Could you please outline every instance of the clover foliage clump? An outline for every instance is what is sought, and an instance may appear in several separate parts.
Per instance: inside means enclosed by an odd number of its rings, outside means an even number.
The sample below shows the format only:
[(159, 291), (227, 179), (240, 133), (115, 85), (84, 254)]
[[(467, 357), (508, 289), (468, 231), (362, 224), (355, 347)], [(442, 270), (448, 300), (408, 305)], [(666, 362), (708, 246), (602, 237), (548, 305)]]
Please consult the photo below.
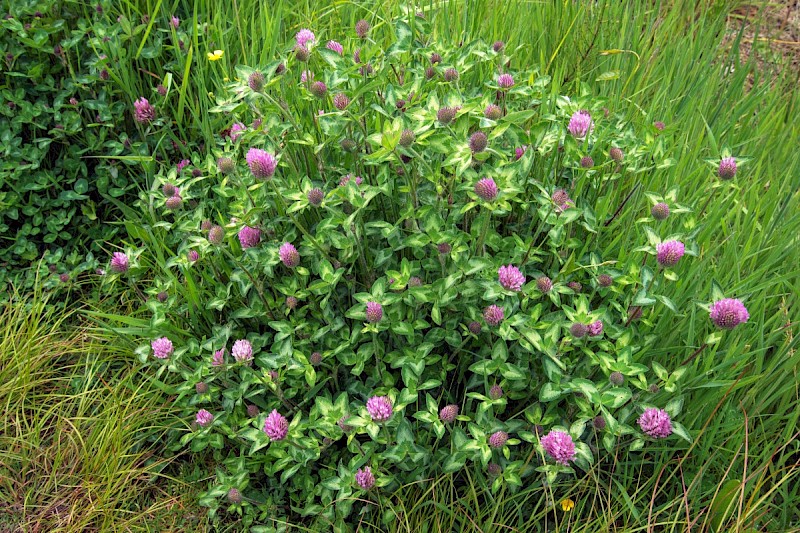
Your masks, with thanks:
[[(517, 65), (508, 45), (478, 41), (452, 45), (431, 40), (429, 24), (419, 15), (379, 28), (389, 35), (379, 40), (366, 22), (340, 35), (320, 36), (303, 29), (272, 64), (239, 66), (216, 91), (215, 115), (225, 126), (214, 142), (178, 167), (159, 173), (137, 202), (144, 220), (127, 224), (132, 244), (119, 253), (110, 277), (147, 294), (150, 319), (138, 353), (153, 379), (169, 390), (186, 423), (166, 435), (173, 450), (189, 450), (216, 480), (200, 501), (215, 513), (222, 509), (241, 514), (247, 523), (299, 515), (323, 528), (381, 508), (372, 504), (399, 486), (445, 473), (482, 475), (496, 489), (540, 485), (587, 470), (621, 445), (633, 451), (666, 442), (675, 447), (691, 437), (680, 423), (682, 369), (666, 370), (651, 353), (658, 340), (648, 333), (657, 317), (678, 311), (668, 295), (685, 262), (696, 260), (691, 225), (676, 224), (684, 211), (672, 190), (647, 193), (656, 209), (639, 212), (628, 202), (634, 190), (620, 190), (623, 179), (673, 164), (665, 152), (662, 129), (604, 108), (604, 101), (587, 93), (560, 95), (535, 65)], [(641, 226), (648, 242), (622, 242), (614, 228), (622, 220)], [(146, 100), (129, 111), (149, 125), (155, 113)], [(724, 319), (726, 328), (745, 315)]]

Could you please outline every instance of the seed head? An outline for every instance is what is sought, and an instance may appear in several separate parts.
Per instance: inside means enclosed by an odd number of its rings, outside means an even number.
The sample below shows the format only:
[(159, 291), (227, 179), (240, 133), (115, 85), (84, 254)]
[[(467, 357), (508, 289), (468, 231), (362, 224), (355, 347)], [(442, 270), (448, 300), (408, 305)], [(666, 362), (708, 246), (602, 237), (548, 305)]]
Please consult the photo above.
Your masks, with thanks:
[(410, 129), (406, 129), (402, 131), (399, 141), (400, 146), (406, 147), (410, 147), (415, 141), (415, 136), (414, 132)]
[(337, 93), (333, 98), (334, 105), (338, 110), (343, 111), (349, 105), (350, 101), (349, 97), (348, 97), (343, 93)]
[(451, 67), (451, 68), (446, 69), (444, 73), (444, 77), (445, 81), (450, 82), (456, 81), (459, 77), (459, 73), (456, 69)]
[(658, 385), (654, 383), (648, 387), (648, 391), (652, 394), (657, 394), (659, 391), (660, 390)]
[(294, 49), (294, 53), (297, 60), (301, 62), (305, 62), (309, 60), (310, 54), (309, 49), (304, 46), (297, 44)]
[(446, 255), (450, 253), (452, 249), (451, 245), (448, 242), (445, 242), (438, 244), (437, 247), (438, 252), (442, 255)]
[(481, 333), (482, 327), (480, 323), (476, 321), (472, 321), (468, 326), (469, 331), (473, 334), (477, 335)]
[[(167, 95), (167, 91), (166, 87), (162, 84), (158, 84), (156, 89), (159, 95), (163, 97)], [(73, 99), (75, 102), (73, 105), (77, 105), (77, 100), (76, 101), (73, 97), (70, 101), (71, 104)]]
[(499, 53), (499, 52), (503, 50), (505, 46), (504, 42), (500, 40), (494, 42), (492, 47), (494, 51)]
[(370, 29), (370, 25), (365, 19), (360, 19), (355, 26), (355, 31), (357, 36), (361, 39), (366, 39)]
[(580, 293), (582, 290), (582, 284), (576, 281), (571, 281), (567, 283), (567, 287), (576, 293)]
[(498, 187), (492, 178), (484, 178), (475, 183), (474, 190), (475, 194), (485, 201), (490, 202), (496, 198), (498, 194)]
[(638, 306), (633, 306), (628, 309), (628, 319), (631, 321), (638, 320), (642, 317), (643, 312), (642, 308)]
[(551, 279), (546, 276), (542, 276), (537, 278), (536, 282), (537, 288), (540, 292), (545, 293), (549, 293), (553, 286)]
[(490, 463), (487, 467), (487, 473), (488, 473), (490, 477), (497, 477), (501, 475), (502, 471), (502, 469), (499, 464), (495, 463)]
[(432, 53), (430, 57), (430, 63), (433, 64), (437, 64), (441, 62), (442, 61), (442, 57), (440, 54), (436, 53)]
[(602, 274), (598, 276), (597, 281), (599, 286), (605, 288), (610, 287), (613, 283), (613, 277), (607, 274)]
[(356, 150), (357, 146), (356, 142), (353, 140), (348, 138), (344, 138), (340, 143), (340, 145), (344, 151), (348, 152), (352, 152)]
[(489, 397), (493, 400), (497, 400), (503, 397), (504, 393), (504, 392), (501, 386), (497, 384), (495, 384), (490, 388), (489, 393)]
[(488, 139), (485, 133), (481, 131), (477, 131), (471, 135), (469, 139), (469, 147), (473, 153), (478, 153), (483, 152), (486, 148), (488, 143)]
[(611, 384), (618, 387), (623, 385), (625, 380), (623, 374), (617, 371), (610, 373), (609, 380)]
[(227, 497), (230, 503), (235, 504), (239, 504), (244, 500), (239, 490), (235, 488), (231, 488), (227, 493)]
[(178, 195), (173, 195), (166, 199), (165, 206), (170, 210), (176, 210), (182, 208), (182, 198)]
[(583, 168), (590, 168), (594, 166), (594, 162), (592, 158), (589, 156), (585, 156), (581, 158), (580, 162), (580, 166)]
[(213, 244), (220, 245), (224, 239), (225, 233), (225, 229), (218, 225), (213, 225), (208, 233), (208, 240)]
[(609, 157), (613, 160), (617, 162), (621, 162), (624, 158), (624, 154), (622, 150), (617, 147), (612, 147), (609, 152)]
[(444, 107), (439, 109), (437, 113), (437, 119), (441, 124), (446, 125), (451, 123), (454, 119), (457, 113), (457, 109), (452, 107)]
[(373, 396), (367, 400), (366, 407), (368, 412), (373, 421), (378, 422), (385, 422), (392, 416), (393, 410), (393, 405), (391, 400), (385, 396)]
[(570, 326), (570, 332), (574, 338), (581, 338), (585, 336), (588, 332), (588, 328), (584, 324), (576, 322)]
[(422, 281), (419, 277), (415, 276), (414, 276), (410, 278), (409, 277), (408, 286), (411, 287), (419, 287), (423, 285)]
[(318, 98), (324, 98), (327, 92), (327, 88), (325, 84), (321, 81), (317, 81), (312, 84), (310, 90), (311, 93)]
[(673, 430), (669, 414), (665, 410), (654, 408), (647, 408), (639, 418), (637, 422), (643, 432), (653, 438), (665, 438), (671, 435)]
[(436, 73), (436, 70), (432, 67), (427, 67), (425, 71), (425, 78), (429, 80), (435, 77)]
[(169, 295), (166, 291), (162, 291), (158, 293), (157, 293), (156, 297), (159, 302), (163, 303), (167, 300)]
[(324, 198), (324, 194), (322, 190), (318, 188), (311, 188), (307, 194), (307, 198), (310, 204), (316, 207), (320, 206)]
[(346, 423), (349, 418), (349, 416), (347, 415), (343, 415), (337, 422), (337, 424), (344, 433), (348, 433), (352, 431), (354, 428)]
[(319, 352), (313, 352), (310, 357), (309, 360), (312, 365), (316, 366), (322, 363), (322, 354)]
[(747, 322), (749, 318), (749, 313), (743, 303), (737, 299), (726, 298), (715, 302), (710, 306), (710, 317), (715, 326), (722, 329), (733, 329), (739, 324)]
[(593, 425), (595, 429), (599, 430), (603, 430), (606, 426), (606, 422), (603, 416), (601, 415), (597, 415), (593, 420)]
[(251, 90), (255, 92), (261, 92), (263, 89), (265, 80), (263, 75), (261, 72), (255, 71), (248, 76), (248, 85)]
[(657, 245), (657, 261), (660, 266), (667, 268), (675, 266), (683, 255), (685, 251), (685, 247), (683, 243), (676, 240), (671, 240)]
[(669, 216), (670, 212), (669, 206), (665, 203), (661, 202), (654, 205), (651, 210), (651, 214), (655, 220), (664, 220)]
[(280, 414), (276, 409), (273, 409), (264, 422), (263, 430), (272, 442), (282, 440), (287, 436), (288, 430), (288, 420)]

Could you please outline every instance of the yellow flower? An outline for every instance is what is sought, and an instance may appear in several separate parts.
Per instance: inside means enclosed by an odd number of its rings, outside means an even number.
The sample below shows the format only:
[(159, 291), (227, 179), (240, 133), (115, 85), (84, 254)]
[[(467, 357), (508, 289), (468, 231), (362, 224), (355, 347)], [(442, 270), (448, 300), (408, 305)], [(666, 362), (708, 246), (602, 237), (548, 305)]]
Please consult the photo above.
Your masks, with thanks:
[(575, 506), (575, 502), (569, 498), (564, 498), (560, 503), (561, 506), (563, 511), (568, 511), (572, 510)]
[(207, 55), (208, 60), (212, 61), (216, 61), (222, 58), (224, 54), (224, 50), (216, 50), (213, 52), (208, 52)]

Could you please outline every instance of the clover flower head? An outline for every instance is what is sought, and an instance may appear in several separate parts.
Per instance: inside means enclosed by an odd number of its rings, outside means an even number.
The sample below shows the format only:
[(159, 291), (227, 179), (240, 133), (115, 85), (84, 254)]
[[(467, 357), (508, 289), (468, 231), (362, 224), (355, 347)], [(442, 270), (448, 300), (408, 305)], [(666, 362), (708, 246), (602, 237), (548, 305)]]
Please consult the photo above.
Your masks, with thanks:
[(147, 124), (151, 122), (155, 119), (155, 110), (146, 98), (141, 97), (134, 102), (134, 117), (136, 121), (142, 124)]
[(372, 396), (366, 403), (366, 407), (369, 414), (373, 421), (378, 422), (385, 422), (392, 416), (393, 410), (393, 405), (391, 399), (385, 396)]
[(574, 442), (571, 436), (565, 432), (557, 430), (551, 430), (548, 434), (541, 438), (541, 442), (545, 452), (559, 463), (565, 466), (568, 465), (569, 461), (574, 461), (576, 455)]
[(715, 326), (722, 329), (733, 329), (738, 325), (747, 322), (749, 318), (749, 313), (741, 300), (726, 298), (712, 303), (710, 307), (710, 317)]
[(125, 253), (121, 252), (114, 252), (111, 259), (110, 264), (110, 268), (114, 271), (120, 273), (126, 272), (129, 267), (129, 261), (128, 257)]
[(208, 411), (204, 409), (200, 409), (196, 415), (196, 422), (199, 426), (203, 427), (207, 427), (212, 423), (214, 418), (213, 414)]
[(338, 42), (334, 40), (329, 40), (326, 45), (326, 48), (335, 52), (340, 55), (344, 54), (343, 53), (343, 46)]
[(490, 305), (484, 309), (483, 315), (486, 322), (491, 326), (496, 327), (503, 321), (504, 317), (504, 310), (502, 307), (495, 305)]
[(362, 469), (358, 469), (355, 475), (356, 482), (361, 489), (366, 490), (370, 490), (374, 486), (375, 482), (375, 478), (369, 466), (367, 466)]
[(590, 114), (585, 110), (579, 110), (573, 114), (569, 121), (568, 128), (569, 133), (578, 140), (582, 140), (593, 131), (594, 127), (593, 121)]
[(240, 339), (235, 342), (231, 350), (231, 354), (237, 362), (242, 362), (250, 364), (253, 358), (253, 349), (252, 345), (248, 340)]
[(285, 439), (288, 432), (288, 420), (283, 416), (274, 408), (264, 421), (263, 430), (272, 442)]
[(257, 246), (260, 240), (261, 236), (261, 231), (257, 228), (250, 227), (245, 225), (238, 233), (238, 237), (242, 248), (244, 249), (251, 248)]
[(280, 259), (285, 266), (289, 268), (294, 268), (298, 266), (300, 262), (300, 257), (298, 252), (294, 245), (290, 243), (286, 242), (279, 248), (279, 255)]
[(672, 267), (676, 265), (684, 254), (685, 250), (685, 246), (682, 242), (675, 240), (657, 244), (657, 261), (660, 266), (665, 267)]
[(503, 431), (498, 431), (489, 436), (488, 442), (489, 446), (493, 448), (502, 448), (508, 440), (508, 434)]
[(314, 33), (311, 30), (303, 28), (295, 35), (297, 45), (302, 46), (307, 48), (315, 43), (316, 38)]
[(637, 422), (643, 432), (653, 438), (665, 438), (671, 435), (673, 431), (671, 420), (669, 415), (665, 410), (654, 408), (647, 408), (639, 418)]
[(268, 179), (272, 177), (277, 167), (277, 161), (275, 157), (264, 150), (256, 148), (250, 148), (246, 156), (247, 163), (253, 176), (260, 179)]
[(166, 337), (161, 337), (151, 342), (151, 347), (153, 350), (155, 357), (161, 359), (167, 359), (174, 351), (173, 343)]
[(505, 290), (519, 291), (525, 282), (526, 278), (517, 267), (509, 264), (510, 265), (502, 266), (498, 269), (498, 277), (501, 285)]

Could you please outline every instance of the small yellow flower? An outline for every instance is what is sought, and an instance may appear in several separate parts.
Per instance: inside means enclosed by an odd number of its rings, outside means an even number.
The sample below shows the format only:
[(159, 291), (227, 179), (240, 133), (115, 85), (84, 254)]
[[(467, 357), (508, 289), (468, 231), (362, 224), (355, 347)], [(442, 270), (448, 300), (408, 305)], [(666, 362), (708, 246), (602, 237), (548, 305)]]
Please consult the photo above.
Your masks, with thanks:
[(575, 507), (575, 502), (569, 498), (564, 498), (560, 503), (561, 506), (563, 511), (567, 512), (571, 510)]
[(224, 50), (216, 50), (213, 52), (209, 52), (207, 53), (207, 57), (209, 61), (216, 61), (222, 58), (224, 54)]

